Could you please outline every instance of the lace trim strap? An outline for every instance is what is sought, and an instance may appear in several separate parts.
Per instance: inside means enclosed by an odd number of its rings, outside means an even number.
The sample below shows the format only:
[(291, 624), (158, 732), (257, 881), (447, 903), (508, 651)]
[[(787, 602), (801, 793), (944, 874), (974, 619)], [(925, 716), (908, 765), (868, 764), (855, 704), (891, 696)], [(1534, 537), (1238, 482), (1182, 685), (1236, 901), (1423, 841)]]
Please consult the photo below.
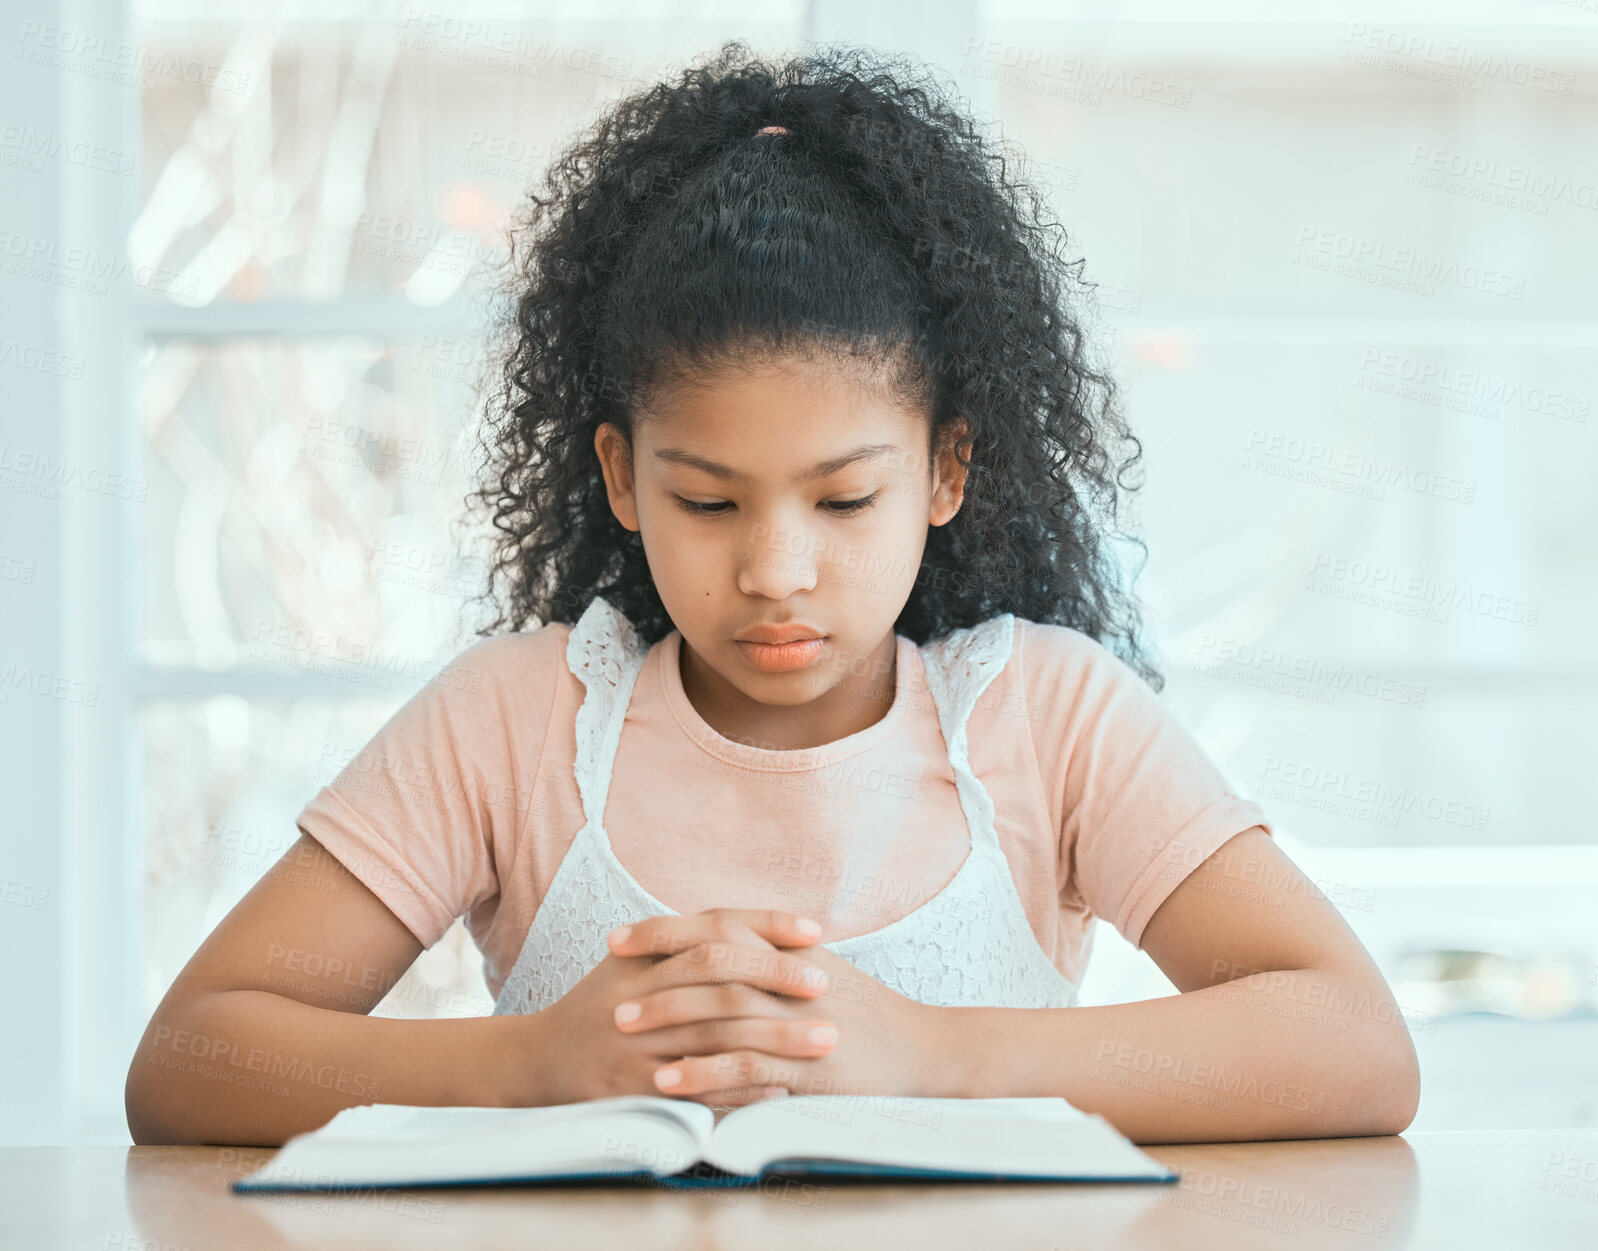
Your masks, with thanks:
[(958, 792), (974, 843), (998, 849), (993, 801), (970, 767), (967, 731), (969, 717), (985, 689), (1009, 662), (1015, 631), (1013, 614), (1005, 613), (973, 626), (960, 628), (923, 648), (923, 664), (949, 752)]
[(601, 823), (616, 752), (632, 689), (647, 653), (632, 623), (602, 597), (596, 595), (570, 632), (565, 656), (571, 672), (585, 684), (585, 695), (575, 719), (576, 749), (573, 768), (587, 823)]

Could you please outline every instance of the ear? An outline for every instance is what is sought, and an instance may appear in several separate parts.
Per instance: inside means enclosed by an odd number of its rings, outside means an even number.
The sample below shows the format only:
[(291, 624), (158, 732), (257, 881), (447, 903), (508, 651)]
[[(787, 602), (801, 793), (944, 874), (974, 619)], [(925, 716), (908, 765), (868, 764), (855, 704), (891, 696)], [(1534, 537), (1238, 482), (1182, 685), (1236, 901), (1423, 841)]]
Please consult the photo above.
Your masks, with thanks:
[(595, 435), (595, 449), (599, 459), (611, 508), (618, 521), (628, 530), (636, 531), (640, 529), (637, 512), (631, 449), (622, 431), (611, 422), (603, 422), (597, 429)]
[(940, 443), (933, 462), (933, 482), (929, 523), (936, 526), (944, 525), (956, 515), (963, 501), (963, 494), (967, 473), (966, 466), (961, 463), (956, 452), (957, 444), (970, 435), (970, 424), (963, 417), (956, 419), (940, 433)]

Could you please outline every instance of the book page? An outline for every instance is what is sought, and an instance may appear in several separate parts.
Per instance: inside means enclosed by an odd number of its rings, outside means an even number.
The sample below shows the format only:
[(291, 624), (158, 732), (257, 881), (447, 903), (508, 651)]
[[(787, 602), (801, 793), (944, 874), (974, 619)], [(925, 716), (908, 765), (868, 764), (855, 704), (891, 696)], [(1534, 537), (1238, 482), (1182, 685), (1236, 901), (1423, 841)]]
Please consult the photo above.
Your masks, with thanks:
[(366, 1105), (341, 1111), (327, 1125), (291, 1140), (249, 1181), (289, 1185), (386, 1185), (610, 1172), (647, 1171), (665, 1176), (692, 1165), (714, 1122), (713, 1110), (703, 1104), (657, 1096), (622, 1096), (547, 1107), (517, 1108)]
[(829, 1160), (919, 1169), (1026, 1176), (1161, 1176), (1167, 1170), (1138, 1150), (1101, 1118), (1087, 1115), (1059, 1098), (940, 1099), (887, 1096), (790, 1096), (759, 1101), (727, 1115), (713, 1131), (705, 1159), (726, 1171), (753, 1175), (772, 1162), (792, 1159)]
[(522, 1108), (380, 1104), (369, 1104), (343, 1109), (315, 1133), (324, 1140), (389, 1141), (398, 1136), (427, 1137), (475, 1132), (482, 1128), (496, 1129), (528, 1122), (546, 1127), (570, 1118), (590, 1118), (622, 1112), (665, 1118), (698, 1140), (708, 1136), (714, 1120), (712, 1110), (703, 1104), (657, 1096), (619, 1096), (567, 1104)]

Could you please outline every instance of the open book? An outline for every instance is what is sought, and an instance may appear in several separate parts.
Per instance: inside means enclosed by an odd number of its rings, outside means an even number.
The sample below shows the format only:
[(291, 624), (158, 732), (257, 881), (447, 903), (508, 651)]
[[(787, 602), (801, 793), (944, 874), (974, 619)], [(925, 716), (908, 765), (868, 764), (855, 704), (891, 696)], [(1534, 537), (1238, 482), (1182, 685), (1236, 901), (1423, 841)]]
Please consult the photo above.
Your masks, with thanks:
[(372, 1104), (343, 1109), (321, 1128), (292, 1138), (257, 1172), (232, 1184), (234, 1192), (389, 1186), (488, 1185), (633, 1179), (694, 1186), (749, 1184), (770, 1176), (822, 1176), (928, 1180), (1175, 1181), (1179, 1177), (1134, 1146), (1100, 1116), (1082, 1112), (1059, 1097), (921, 1098), (890, 1096), (781, 1096), (733, 1109), (717, 1123), (711, 1107), (693, 1101), (648, 1095), (602, 1098), (571, 1104), (528, 1108), (444, 1107)]

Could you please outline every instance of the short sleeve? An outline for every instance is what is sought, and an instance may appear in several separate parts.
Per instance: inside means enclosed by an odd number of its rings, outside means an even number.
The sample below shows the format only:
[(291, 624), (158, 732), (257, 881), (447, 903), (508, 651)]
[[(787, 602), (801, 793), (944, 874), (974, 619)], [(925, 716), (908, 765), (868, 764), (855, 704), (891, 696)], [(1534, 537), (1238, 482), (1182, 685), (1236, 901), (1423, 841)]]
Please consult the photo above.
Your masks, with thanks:
[(1201, 746), (1140, 676), (1104, 646), (1082, 632), (1063, 626), (1024, 622), (1024, 662), (1028, 701), (1042, 710), (1031, 726), (1042, 778), (1062, 793), (1058, 872), (1062, 901), (1074, 895), (1139, 948), (1146, 923), (1179, 883), (1230, 838), (1256, 825), (1274, 833), (1260, 805), (1237, 795)]
[(557, 632), (546, 626), (530, 633), (496, 636), (474, 643), (436, 674), (396, 712), (297, 816), (296, 826), (319, 843), (386, 904), (427, 949), (439, 940), (455, 919), (498, 893), (497, 863), (516, 843), (531, 807), (534, 785), (555, 697), (555, 665), (561, 661)]

